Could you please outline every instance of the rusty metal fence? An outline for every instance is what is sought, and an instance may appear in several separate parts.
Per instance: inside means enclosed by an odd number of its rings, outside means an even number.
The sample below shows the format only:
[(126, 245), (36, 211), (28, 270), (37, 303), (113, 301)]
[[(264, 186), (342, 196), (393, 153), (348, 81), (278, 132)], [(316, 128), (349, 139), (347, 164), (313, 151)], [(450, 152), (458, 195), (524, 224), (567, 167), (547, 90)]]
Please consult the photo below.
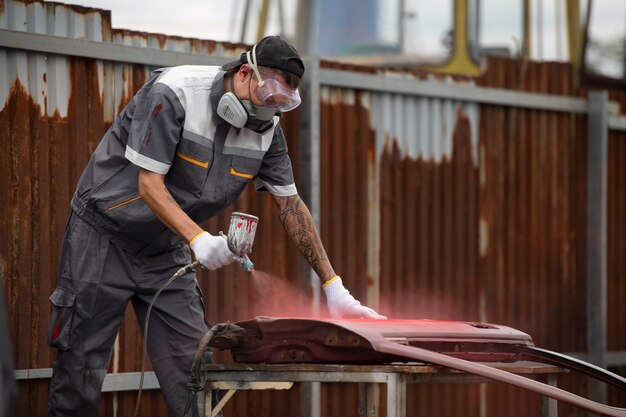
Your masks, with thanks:
[[(331, 262), (357, 298), (394, 317), (492, 321), (528, 332), (541, 347), (576, 355), (623, 373), (626, 362), (625, 250), (626, 178), (626, 94), (618, 91), (600, 92), (578, 89), (570, 65), (490, 59), (483, 74), (476, 79), (442, 77), (411, 70), (390, 73), (374, 67), (359, 67), (307, 58), (303, 105), (283, 119), (299, 189), (318, 222)], [(222, 64), (247, 46), (111, 29), (109, 14), (104, 11), (37, 1), (0, 0), (0, 137), (5, 146), (0, 158), (0, 199), (4, 202), (0, 219), (0, 279), (5, 295), (20, 393), (17, 415), (44, 415), (53, 352), (45, 343), (61, 238), (73, 189), (90, 155), (109, 125), (155, 67), (180, 64)], [(233, 208), (261, 217), (253, 256), (256, 266), (311, 304), (320, 304), (319, 285), (281, 228), (270, 197), (247, 190)], [(410, 415), (469, 416), (534, 415), (540, 404), (537, 396), (500, 386), (412, 386), (407, 402)], [(227, 415), (355, 415), (357, 391), (349, 385), (304, 386), (287, 392), (239, 393), (227, 407)], [(215, 323), (297, 311), (232, 267), (200, 276), (209, 320)], [(130, 415), (133, 410), (141, 343), (134, 317), (130, 308), (117, 340), (103, 394), (102, 415)], [(144, 396), (142, 411), (155, 417), (168, 415), (158, 390)], [(565, 376), (559, 384), (584, 394), (587, 389), (585, 381)], [(609, 403), (625, 406), (625, 393), (594, 391), (592, 395), (607, 395)], [(227, 227), (228, 212), (210, 221), (206, 227), (216, 231)], [(215, 352), (217, 360), (230, 361), (227, 353)], [(157, 388), (156, 380), (148, 378), (148, 387)], [(561, 415), (572, 411), (562, 406)]]

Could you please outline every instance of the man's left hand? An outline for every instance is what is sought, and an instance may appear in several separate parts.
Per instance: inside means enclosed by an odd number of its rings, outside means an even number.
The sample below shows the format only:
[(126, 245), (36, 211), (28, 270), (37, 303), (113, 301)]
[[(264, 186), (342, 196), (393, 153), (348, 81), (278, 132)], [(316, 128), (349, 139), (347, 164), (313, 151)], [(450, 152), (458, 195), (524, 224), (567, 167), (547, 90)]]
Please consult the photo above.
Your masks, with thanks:
[(354, 298), (344, 286), (340, 277), (337, 276), (327, 282), (323, 287), (327, 300), (327, 306), (330, 313), (331, 317), (336, 318), (344, 317), (349, 318), (387, 319), (387, 317), (379, 314), (371, 308), (361, 305), (359, 301)]

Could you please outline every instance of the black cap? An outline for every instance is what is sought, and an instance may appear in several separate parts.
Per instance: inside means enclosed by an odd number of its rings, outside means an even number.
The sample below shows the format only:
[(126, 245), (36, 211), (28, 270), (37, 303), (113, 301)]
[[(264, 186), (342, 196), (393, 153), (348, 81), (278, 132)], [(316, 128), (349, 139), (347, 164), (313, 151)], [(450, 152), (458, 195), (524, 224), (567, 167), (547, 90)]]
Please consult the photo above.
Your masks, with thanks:
[[(292, 73), (301, 79), (305, 69), (304, 65), (296, 49), (286, 41), (278, 36), (268, 36), (257, 42), (255, 50), (256, 60), (257, 66), (262, 66), (280, 69)], [(223, 70), (228, 71), (248, 62), (245, 51), (238, 60), (230, 62), (222, 66)]]

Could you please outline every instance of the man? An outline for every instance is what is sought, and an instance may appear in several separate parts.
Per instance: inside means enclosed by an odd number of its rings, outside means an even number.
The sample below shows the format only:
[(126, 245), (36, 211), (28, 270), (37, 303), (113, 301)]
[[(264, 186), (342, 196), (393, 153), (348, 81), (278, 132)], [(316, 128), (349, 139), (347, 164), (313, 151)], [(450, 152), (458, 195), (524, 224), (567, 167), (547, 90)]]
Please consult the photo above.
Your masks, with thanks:
[[(213, 270), (231, 263), (233, 258), (225, 240), (202, 229), (199, 225), (235, 201), (249, 181), (254, 179), (257, 189), (268, 190), (274, 197), (281, 220), (287, 232), (323, 282), (329, 310), (333, 316), (384, 318), (355, 300), (345, 288), (329, 262), (309, 212), (297, 194), (284, 136), (279, 124), (279, 115), (300, 105), (298, 86), (304, 71), (304, 65), (296, 50), (280, 37), (265, 37), (238, 60), (221, 67), (199, 66), (174, 67), (155, 71), (113, 124), (95, 151), (80, 180), (71, 203), (72, 211), (66, 228), (57, 287), (50, 298), (54, 306), (48, 344), (59, 349), (50, 386), (49, 416), (97, 416), (101, 386), (109, 363), (111, 350), (128, 301), (132, 301), (139, 323), (143, 323), (150, 300), (161, 284), (181, 267), (191, 262), (191, 251), (204, 267)], [(188, 273), (172, 283), (157, 299), (153, 307), (148, 338), (148, 351), (171, 415), (182, 416), (188, 396), (186, 387), (197, 342), (207, 331), (203, 301), (194, 273)]]

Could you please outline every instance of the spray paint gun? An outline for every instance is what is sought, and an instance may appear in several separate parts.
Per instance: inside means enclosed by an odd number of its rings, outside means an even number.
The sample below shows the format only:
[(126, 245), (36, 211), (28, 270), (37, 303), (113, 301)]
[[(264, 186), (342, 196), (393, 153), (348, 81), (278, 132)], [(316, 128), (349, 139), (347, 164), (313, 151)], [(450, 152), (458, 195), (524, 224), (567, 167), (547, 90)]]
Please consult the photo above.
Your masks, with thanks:
[(235, 254), (235, 258), (243, 270), (251, 273), (254, 269), (254, 265), (249, 259), (248, 254), (252, 252), (252, 248), (259, 218), (249, 214), (237, 212), (233, 212), (231, 216), (229, 228), (227, 236), (220, 232), (220, 236), (224, 237), (227, 241), (229, 249)]
[[(227, 235), (220, 231), (219, 233), (227, 242), (229, 248), (235, 255), (235, 259), (240, 265), (245, 272), (253, 272), (254, 266), (247, 255), (251, 253), (257, 226), (259, 220), (258, 217), (244, 213), (236, 212), (232, 212), (228, 233)], [(171, 278), (174, 279), (179, 277), (194, 270), (201, 265), (197, 260), (179, 269)]]

